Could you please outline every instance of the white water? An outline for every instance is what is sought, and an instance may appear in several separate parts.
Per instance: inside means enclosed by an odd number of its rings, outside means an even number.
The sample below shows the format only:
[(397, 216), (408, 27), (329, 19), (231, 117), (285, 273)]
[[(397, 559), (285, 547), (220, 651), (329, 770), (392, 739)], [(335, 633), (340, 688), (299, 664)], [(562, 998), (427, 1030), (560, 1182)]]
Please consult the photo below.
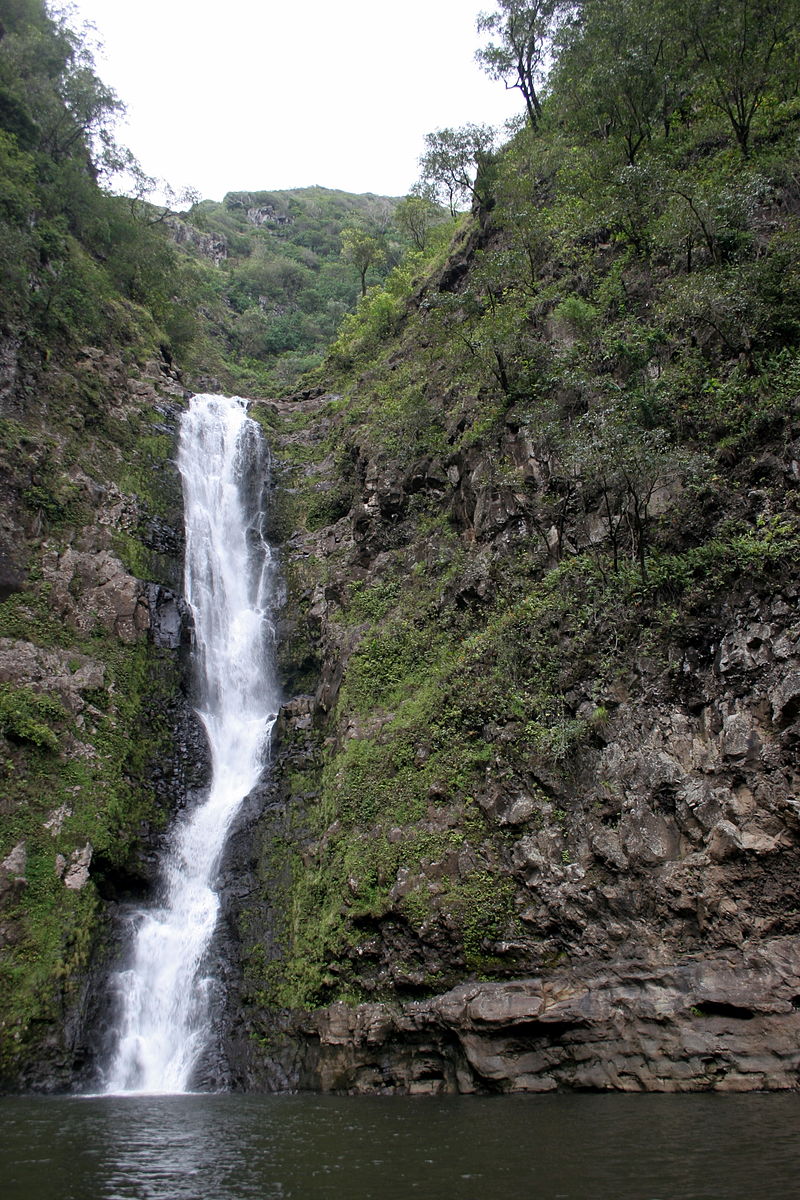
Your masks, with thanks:
[(263, 516), (259, 503), (267, 467), (267, 450), (257, 424), (247, 417), (243, 399), (197, 394), (182, 419), (178, 463), (183, 482), (186, 526), (185, 593), (194, 617), (194, 658), (199, 714), (207, 731), (213, 776), (207, 799), (178, 822), (172, 833), (163, 869), (163, 903), (139, 914), (130, 968), (115, 978), (120, 1007), (116, 1051), (105, 1081), (106, 1092), (181, 1093), (189, 1088), (194, 1067), (210, 1035), (209, 991), (212, 981), (204, 977), (203, 961), (216, 924), (220, 901), (213, 886), (228, 831), (243, 799), (258, 781), (278, 702), (271, 652), (274, 635), (269, 618), (273, 575), (272, 557), (262, 532)]

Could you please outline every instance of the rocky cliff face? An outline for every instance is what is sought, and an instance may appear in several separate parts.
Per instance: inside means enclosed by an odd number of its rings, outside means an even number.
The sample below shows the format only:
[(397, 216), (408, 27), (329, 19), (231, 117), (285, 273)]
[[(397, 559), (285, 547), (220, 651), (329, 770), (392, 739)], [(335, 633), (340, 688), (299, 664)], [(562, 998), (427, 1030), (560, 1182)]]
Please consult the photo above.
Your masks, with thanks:
[[(697, 402), (680, 393), (685, 435), (608, 408), (606, 392), (633, 379), (630, 346), (614, 367), (585, 302), (543, 313), (529, 361), (548, 364), (547, 385), (511, 390), (463, 368), (476, 301), (471, 278), (505, 239), (484, 220), (395, 313), (395, 327), (361, 325), (368, 351), (338, 349), (328, 365), (342, 386), (255, 406), (278, 461), (272, 539), (280, 546), (286, 597), (279, 627), (285, 697), (268, 778), (246, 803), (220, 873), (226, 905), (214, 950), (221, 987), (217, 1041), (202, 1068), (208, 1086), (426, 1092), (542, 1091), (562, 1087), (737, 1090), (796, 1087), (798, 1065), (797, 758), (800, 694), (796, 579), (800, 434), (795, 368), (781, 349), (752, 417), (742, 399), (717, 442), (698, 429)], [(179, 499), (171, 456), (182, 387), (167, 361), (87, 347), (76, 360), (33, 372), (9, 342), (3, 353), (3, 500), (0, 536), (0, 748), (7, 772), (0, 864), (0, 934), (4, 941), (3, 1082), (52, 1089), (88, 1076), (107, 1018), (94, 994), (115, 950), (115, 915), (152, 885), (158, 836), (170, 814), (205, 779), (205, 749), (182, 688)], [(659, 331), (646, 380), (668, 378), (684, 343)], [(756, 368), (706, 346), (713, 370), (749, 390)], [(639, 262), (619, 269), (629, 299), (639, 285), (645, 312), (657, 290)], [(605, 288), (609, 261), (605, 239), (593, 253)], [(358, 371), (335, 363), (361, 353)]]
[[(748, 569), (719, 555), (692, 585), (626, 583), (592, 568), (592, 548), (603, 541), (602, 499), (586, 488), (552, 526), (552, 452), (512, 410), (490, 436), (464, 443), (474, 415), (450, 423), (447, 449), (421, 455), (377, 451), (338, 396), (318, 391), (258, 408), (279, 463), (272, 537), (281, 544), (287, 595), (281, 623), (286, 701), (277, 732), (273, 771), (245, 806), (222, 867), (225, 913), (214, 949), (221, 987), (218, 1042), (202, 1067), (207, 1085), (411, 1093), (525, 1091), (577, 1088), (741, 1090), (796, 1087), (800, 1012), (796, 768), (800, 690), (796, 584), (777, 513), (791, 511), (798, 475), (795, 419), (730, 467), (734, 503), (758, 534), (739, 550)], [(42, 954), (43, 972), (27, 976), (5, 1009), (5, 1083), (47, 1089), (89, 1078), (105, 1025), (102, 980), (115, 951), (115, 915), (152, 885), (159, 831), (175, 806), (205, 779), (205, 749), (180, 684), (185, 622), (179, 595), (179, 501), (169, 460), (181, 387), (156, 362), (126, 374), (88, 350), (83, 358), (135, 432), (137, 450), (119, 464), (120, 428), (81, 430), (90, 458), (59, 444), (44, 475), (40, 427), (20, 398), (6, 422), (20, 457), (7, 463), (6, 578), (0, 663), (6, 784), (0, 886), (4, 963)], [(655, 539), (676, 556), (714, 498), (665, 484), (650, 499)]]
[(122, 357), (91, 346), (52, 367), (23, 360), (8, 346), (9, 375), (2, 396), (2, 596), (0, 604), (0, 757), (3, 767), (0, 857), (0, 960), (3, 977), (1, 1083), (49, 1090), (91, 1079), (106, 1000), (105, 974), (115, 950), (119, 906), (153, 886), (156, 846), (165, 822), (191, 788), (203, 782), (206, 749), (182, 686), (182, 655), (187, 633), (178, 588), (181, 574), (181, 489), (171, 460), (176, 424), (185, 391), (167, 362)]
[[(698, 587), (632, 597), (586, 570), (575, 586), (551, 553), (557, 538), (586, 554), (603, 522), (601, 504), (587, 490), (557, 529), (544, 529), (548, 449), (510, 416), (496, 443), (419, 459), (375, 457), (342, 426), (339, 398), (309, 394), (268, 414), (277, 451), (288, 462), (302, 441), (306, 461), (292, 474), (293, 491), (313, 517), (285, 543), (287, 704), (283, 714), (267, 808), (240, 849), (237, 871), (247, 879), (228, 914), (243, 940), (243, 984), (236, 994), (239, 1084), (367, 1092), (542, 1091), (560, 1087), (676, 1090), (794, 1088), (800, 1063), (800, 946), (795, 884), (800, 847), (796, 763), (800, 685), (796, 580), (789, 564), (756, 554), (750, 574), (723, 564)], [(798, 428), (789, 420), (782, 436), (734, 466), (736, 501), (762, 528), (794, 502)], [(666, 546), (676, 550), (697, 515), (697, 495), (654, 489), (650, 513)], [(497, 472), (498, 450), (512, 468)], [(508, 587), (512, 569), (526, 584)]]

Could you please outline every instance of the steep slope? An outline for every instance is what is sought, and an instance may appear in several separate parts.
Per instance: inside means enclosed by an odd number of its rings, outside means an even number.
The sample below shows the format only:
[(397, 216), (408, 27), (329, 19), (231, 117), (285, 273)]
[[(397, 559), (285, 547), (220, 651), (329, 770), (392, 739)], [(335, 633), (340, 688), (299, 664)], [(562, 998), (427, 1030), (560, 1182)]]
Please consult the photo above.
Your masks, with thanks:
[(180, 650), (184, 636), (180, 599), (181, 493), (171, 456), (177, 414), (186, 394), (173, 365), (174, 256), (165, 239), (123, 200), (100, 191), (90, 147), (116, 102), (95, 78), (77, 40), (35, 0), (3, 6), (0, 34), (0, 149), (4, 164), (0, 217), (4, 277), (0, 301), (0, 757), (0, 1085), (64, 1088), (85, 1070), (96, 1047), (101, 975), (117, 902), (152, 885), (154, 844), (176, 801), (205, 777), (204, 744), (183, 693)]
[(523, 130), (493, 166), (493, 186), (445, 262), (374, 295), (344, 328), (314, 390), (263, 411), (287, 468), (287, 706), (280, 731), (278, 771), (254, 831), (256, 855), (239, 842), (231, 871), (252, 873), (231, 913), (244, 947), (238, 1021), (251, 1046), (240, 1054), (243, 1081), (363, 1091), (760, 1088), (797, 1086), (800, 946), (794, 882), (798, 866), (797, 747), (800, 692), (796, 567), (799, 539), (796, 106), (766, 108), (744, 154), (718, 115), (687, 100), (682, 118), (625, 164), (625, 140), (578, 129)]
[[(475, 208), (450, 245), (411, 252), (342, 324), (326, 360), (296, 396), (254, 404), (278, 459), (273, 529), (288, 592), (282, 625), (284, 704), (270, 779), (249, 799), (223, 869), (226, 913), (215, 947), (226, 984), (231, 1071), (238, 1085), (372, 1091), (540, 1091), (560, 1087), (736, 1090), (797, 1087), (799, 1009), (797, 753), (800, 675), (797, 626), (800, 450), (800, 264), (795, 21), (759, 76), (759, 37), (746, 49), (755, 99), (746, 130), (732, 123), (720, 87), (736, 58), (717, 24), (703, 59), (689, 6), (636, 6), (587, 2), (566, 35), (539, 126), (521, 129), (498, 157), (482, 154)], [(95, 131), (80, 82), (107, 112), (114, 101), (83, 73), (75, 40), (34, 0), (16, 0), (0, 29), (1, 235), (5, 254), (1, 344), (0, 753), (4, 766), (0, 888), (3, 1085), (55, 1088), (88, 1076), (105, 1021), (99, 982), (115, 949), (117, 906), (149, 888), (160, 829), (205, 777), (205, 753), (182, 688), (179, 497), (171, 459), (183, 378), (251, 381), (262, 398), (283, 317), (262, 284), (279, 278), (271, 240), (296, 196), (241, 196), (170, 223), (159, 214), (102, 193), (90, 151)], [(230, 336), (237, 271), (221, 272), (221, 223), (258, 230), (270, 253), (242, 256), (241, 317), (253, 311), (263, 359)], [(656, 55), (649, 40), (651, 16), (666, 20)]]

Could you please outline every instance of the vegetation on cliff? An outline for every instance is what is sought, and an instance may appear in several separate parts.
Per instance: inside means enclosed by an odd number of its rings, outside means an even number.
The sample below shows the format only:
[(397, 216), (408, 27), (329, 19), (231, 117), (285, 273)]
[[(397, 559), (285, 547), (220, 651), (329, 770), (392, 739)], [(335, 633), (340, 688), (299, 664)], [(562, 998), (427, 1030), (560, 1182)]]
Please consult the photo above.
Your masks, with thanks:
[[(96, 78), (79, 40), (37, 0), (3, 0), (0, 29), (0, 388), (0, 754), (5, 766), (0, 877), (5, 1078), (50, 1083), (73, 1068), (53, 1030), (77, 1004), (99, 939), (101, 905), (146, 885), (146, 849), (172, 803), (203, 771), (181, 760), (173, 726), (184, 717), (175, 650), (152, 645), (154, 610), (142, 582), (178, 587), (177, 485), (170, 458), (183, 379), (253, 394), (277, 456), (279, 530), (288, 592), (282, 653), (288, 703), (280, 721), (274, 804), (260, 821), (256, 886), (239, 913), (246, 1023), (271, 1055), (274, 1011), (344, 1001), (425, 999), (467, 979), (507, 980), (593, 962), (737, 953), (743, 943), (798, 934), (795, 770), (800, 690), (797, 607), (800, 350), (800, 189), (797, 3), (762, 0), (687, 5), (680, 0), (589, 0), (578, 6), (503, 0), (482, 21), (484, 66), (523, 96), (526, 112), (503, 147), (480, 125), (430, 135), (420, 185), (401, 204), (325, 191), (234, 193), (179, 215), (102, 189), (103, 171), (136, 168), (114, 144), (108, 124), (119, 104)], [(50, 1053), (52, 1073), (23, 1074)]]
[(0, 4), (0, 363), (0, 814), (0, 1080), (62, 1086), (76, 1065), (71, 1057), (87, 997), (88, 970), (107, 931), (106, 904), (127, 889), (140, 887), (148, 869), (143, 855), (167, 816), (177, 784), (176, 727), (181, 721), (181, 678), (175, 653), (148, 643), (149, 611), (143, 579), (152, 581), (153, 597), (180, 581), (180, 489), (171, 460), (177, 402), (185, 394), (169, 361), (184, 340), (175, 297), (181, 277), (177, 254), (141, 205), (102, 189), (103, 173), (133, 164), (114, 143), (110, 123), (120, 103), (97, 79), (81, 40), (35, 0)]
[[(774, 688), (796, 659), (741, 661), (746, 683), (737, 693), (723, 649), (750, 619), (795, 648), (793, 573), (800, 541), (797, 498), (800, 260), (796, 5), (596, 2), (561, 12), (546, 6), (553, 59), (549, 80), (506, 146), (493, 154), (476, 126), (430, 138), (426, 180), (446, 203), (468, 162), (473, 208), (450, 247), (414, 251), (347, 317), (315, 382), (329, 394), (299, 408), (283, 454), (303, 453), (292, 475), (296, 518), (307, 530), (287, 563), (294, 596), (305, 600), (308, 653), (319, 655), (323, 681), (310, 708), (284, 729), (295, 870), (281, 877), (274, 864), (286, 854), (286, 826), (274, 846), (265, 833), (263, 875), (280, 893), (276, 961), (251, 960), (251, 986), (260, 1003), (312, 1006), (335, 1000), (428, 996), (466, 978), (512, 978), (597, 956), (699, 953), (713, 946), (735, 946), (762, 930), (798, 932), (790, 882), (797, 860), (792, 821), (792, 703)], [(742, 904), (726, 905), (713, 865), (727, 858)], [(707, 758), (679, 762), (677, 713)], [(772, 888), (759, 895), (761, 865), (742, 846), (770, 847)], [(538, 6), (504, 1), (491, 28), (508, 38), (507, 18)], [(737, 722), (750, 731), (745, 750), (732, 737)], [(736, 797), (757, 796), (747, 813)]]

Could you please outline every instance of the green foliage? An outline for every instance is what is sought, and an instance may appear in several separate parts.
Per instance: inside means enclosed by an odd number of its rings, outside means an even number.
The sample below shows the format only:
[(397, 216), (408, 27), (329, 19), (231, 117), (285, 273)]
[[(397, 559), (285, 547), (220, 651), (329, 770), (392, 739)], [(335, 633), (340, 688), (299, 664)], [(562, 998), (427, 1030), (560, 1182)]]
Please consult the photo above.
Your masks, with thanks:
[(420, 161), (422, 184), (428, 186), (432, 196), (449, 207), (454, 218), (459, 207), (468, 201), (479, 206), (487, 206), (491, 198), (493, 177), (492, 162), (495, 134), (491, 127), (469, 124), (461, 128), (446, 128), (426, 135), (426, 149)]
[(433, 649), (430, 644), (427, 632), (423, 633), (408, 621), (400, 620), (383, 625), (379, 633), (365, 638), (350, 661), (348, 673), (348, 701), (361, 713), (372, 711), (377, 707), (389, 707), (408, 688), (413, 685), (419, 672), (430, 670)]
[(394, 222), (410, 241), (414, 249), (422, 253), (429, 247), (431, 240), (441, 228), (445, 220), (445, 216), (440, 206), (436, 203), (433, 189), (418, 184), (396, 207), (394, 214)]
[[(227, 386), (260, 395), (290, 391), (301, 375), (317, 366), (323, 350), (370, 283), (377, 283), (397, 262), (409, 239), (403, 228), (392, 226), (393, 200), (372, 195), (356, 195), (315, 187), (282, 192), (229, 193), (222, 202), (201, 201), (176, 224), (184, 250), (199, 267), (198, 292), (203, 298), (196, 337), (203, 345), (197, 368), (204, 371), (211, 354), (217, 359), (214, 369)], [(223, 255), (216, 267), (194, 257), (198, 251), (182, 231), (187, 228), (217, 238)]]
[(477, 23), (478, 32), (490, 32), (498, 38), (477, 51), (475, 58), (492, 79), (501, 80), (507, 88), (517, 88), (524, 98), (531, 127), (536, 128), (542, 116), (540, 89), (546, 61), (552, 47), (552, 40), (557, 24), (560, 5), (554, 0), (497, 0), (498, 11), (480, 14)]
[(362, 298), (355, 312), (344, 317), (337, 336), (330, 346), (328, 352), (332, 361), (336, 366), (349, 368), (356, 357), (363, 357), (378, 348), (394, 330), (399, 313), (399, 305), (387, 290), (370, 289)]
[(53, 751), (58, 750), (59, 740), (57, 732), (52, 728), (53, 722), (63, 722), (66, 714), (60, 702), (46, 695), (33, 692), (29, 689), (2, 685), (0, 689), (0, 732), (15, 741), (29, 744), (38, 748)]
[(597, 324), (599, 314), (595, 306), (578, 296), (573, 295), (566, 298), (556, 306), (553, 312), (554, 318), (564, 324), (570, 329), (583, 336), (590, 334)]
[(356, 580), (351, 584), (347, 608), (347, 619), (354, 622), (381, 620), (388, 614), (399, 598), (400, 592), (400, 584), (394, 580), (380, 581), (367, 588), (361, 580)]
[(386, 252), (379, 238), (366, 227), (355, 225), (346, 225), (341, 232), (342, 258), (356, 267), (359, 277), (362, 297), (366, 295), (367, 286), (366, 281), (367, 274), (370, 269), (378, 266), (385, 260)]
[(181, 298), (175, 256), (162, 231), (152, 223), (146, 207), (103, 192), (97, 178), (125, 167), (137, 172), (135, 161), (115, 143), (112, 124), (123, 106), (95, 74), (90, 53), (66, 17), (51, 17), (43, 5), (22, 6), (11, 16), (0, 40), (0, 180), (0, 319), (35, 342), (67, 344), (103, 344), (120, 331), (112, 310), (120, 297), (145, 309), (162, 330), (177, 329)]
[(476, 869), (459, 878), (448, 890), (444, 903), (448, 911), (455, 920), (461, 938), (467, 970), (481, 972), (492, 962), (487, 948), (510, 928), (514, 928), (515, 916), (513, 908), (514, 884), (508, 876), (482, 869)]

